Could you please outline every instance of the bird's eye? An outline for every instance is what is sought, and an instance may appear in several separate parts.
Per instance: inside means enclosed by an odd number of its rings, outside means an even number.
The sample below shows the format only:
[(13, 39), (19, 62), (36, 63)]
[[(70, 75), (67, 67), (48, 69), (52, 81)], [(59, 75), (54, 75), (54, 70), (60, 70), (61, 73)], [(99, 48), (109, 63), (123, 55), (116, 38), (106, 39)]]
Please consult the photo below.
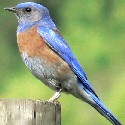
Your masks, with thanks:
[(25, 8), (26, 13), (27, 12), (31, 12), (31, 8), (30, 7), (26, 7), (28, 8)]

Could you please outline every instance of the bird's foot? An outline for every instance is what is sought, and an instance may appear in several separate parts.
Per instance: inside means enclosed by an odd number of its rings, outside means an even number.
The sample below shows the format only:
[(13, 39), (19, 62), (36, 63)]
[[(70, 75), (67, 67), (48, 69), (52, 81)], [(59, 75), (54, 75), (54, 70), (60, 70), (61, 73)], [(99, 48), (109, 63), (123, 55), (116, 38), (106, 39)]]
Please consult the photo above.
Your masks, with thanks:
[(48, 101), (51, 102), (55, 102), (61, 95), (62, 89), (61, 89), (53, 95)]

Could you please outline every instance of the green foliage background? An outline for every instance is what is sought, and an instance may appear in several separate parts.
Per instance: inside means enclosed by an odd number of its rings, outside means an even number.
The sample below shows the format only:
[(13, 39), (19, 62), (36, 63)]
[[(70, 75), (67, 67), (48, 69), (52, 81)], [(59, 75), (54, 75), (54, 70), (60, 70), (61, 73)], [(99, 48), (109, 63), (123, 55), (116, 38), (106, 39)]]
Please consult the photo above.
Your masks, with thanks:
[[(58, 0), (34, 0), (34, 1), (42, 4), (48, 8), (52, 17), (54, 21), (65, 38), (68, 42), (74, 53), (86, 72), (89, 79), (93, 85), (96, 91), (100, 98), (104, 103), (117, 117), (125, 125), (125, 63), (125, 1), (123, 0)], [(0, 98), (22, 98), (43, 99), (47, 100), (52, 96), (54, 92), (45, 86), (38, 80), (32, 76), (32, 75), (29, 71), (25, 66), (21, 60), (16, 41), (16, 34), (17, 20), (13, 14), (3, 10), (4, 7), (13, 6), (26, 0), (5, 0), (0, 2)], [(59, 100), (62, 105), (62, 125), (110, 125), (110, 123), (92, 108), (87, 104), (69, 95), (62, 94), (62, 96)]]

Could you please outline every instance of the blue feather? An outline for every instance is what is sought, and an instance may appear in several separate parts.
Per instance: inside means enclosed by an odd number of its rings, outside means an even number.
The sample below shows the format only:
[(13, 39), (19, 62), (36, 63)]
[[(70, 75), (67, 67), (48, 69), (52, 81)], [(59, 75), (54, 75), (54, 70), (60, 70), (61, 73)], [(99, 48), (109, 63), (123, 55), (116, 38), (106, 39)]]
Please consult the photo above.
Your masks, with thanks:
[(58, 34), (52, 30), (46, 27), (42, 26), (41, 25), (38, 29), (38, 32), (45, 41), (55, 52), (59, 54), (64, 61), (66, 61), (72, 70), (81, 81), (80, 83), (87, 89), (91, 92), (97, 97), (97, 96), (92, 86), (88, 81), (86, 75), (84, 71), (75, 57), (68, 45), (64, 39)]
[(86, 75), (84, 71), (75, 57), (65, 40), (58, 34), (52, 30), (46, 27), (42, 26), (41, 25), (38, 29), (38, 32), (45, 41), (51, 48), (52, 49), (61, 56), (64, 61), (66, 61), (72, 70), (76, 75), (78, 78), (78, 84), (80, 84), (83, 89), (89, 94), (95, 103), (96, 104), (92, 104), (90, 103), (97, 111), (108, 119), (115, 125), (121, 125), (121, 124), (115, 117), (106, 107), (99, 99), (94, 90), (92, 86), (87, 79)]

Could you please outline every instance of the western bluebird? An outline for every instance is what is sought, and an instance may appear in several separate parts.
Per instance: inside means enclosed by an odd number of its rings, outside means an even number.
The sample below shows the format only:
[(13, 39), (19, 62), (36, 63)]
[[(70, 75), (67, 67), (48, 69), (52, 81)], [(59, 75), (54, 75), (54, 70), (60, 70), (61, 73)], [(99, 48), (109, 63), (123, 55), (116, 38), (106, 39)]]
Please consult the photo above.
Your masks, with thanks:
[(16, 6), (17, 7), (7, 8), (4, 9), (11, 11), (15, 13), (18, 20), (19, 25), (17, 29), (17, 41), (19, 49), (22, 59), (27, 67), (28, 67), (33, 75), (40, 80), (46, 85), (56, 91), (55, 95), (51, 98), (50, 97), (50, 101), (53, 101), (59, 98), (61, 92), (64, 92), (69, 93), (78, 98), (84, 101), (89, 104), (93, 107), (113, 124), (116, 125), (121, 125), (121, 123), (115, 117), (106, 107), (100, 100), (94, 90), (91, 84), (90, 84), (84, 71), (72, 52), (70, 48), (63, 37), (60, 34), (49, 14), (49, 12), (47, 8), (39, 4), (31, 2), (24, 2), (26, 3), (21, 3)]

